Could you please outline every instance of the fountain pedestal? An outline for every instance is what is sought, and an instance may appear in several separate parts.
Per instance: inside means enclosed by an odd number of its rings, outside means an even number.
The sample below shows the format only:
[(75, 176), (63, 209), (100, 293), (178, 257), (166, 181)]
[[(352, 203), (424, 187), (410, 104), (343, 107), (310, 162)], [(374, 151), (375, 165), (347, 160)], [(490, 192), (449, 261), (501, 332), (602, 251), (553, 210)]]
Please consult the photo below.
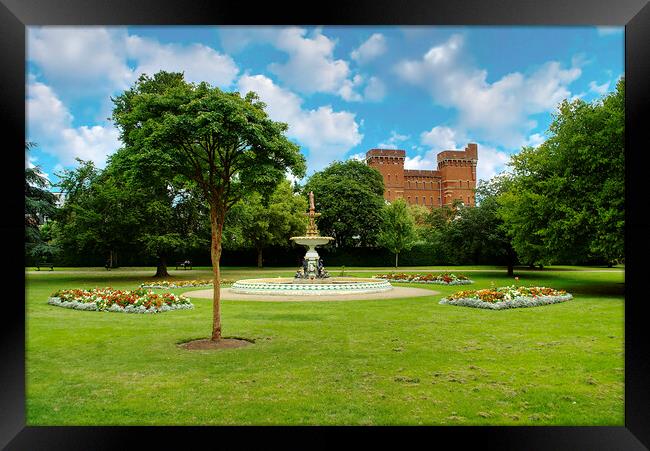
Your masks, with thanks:
[(316, 250), (316, 246), (328, 244), (334, 238), (320, 236), (316, 227), (315, 218), (321, 215), (316, 213), (315, 209), (313, 192), (309, 192), (309, 212), (306, 214), (309, 218), (309, 224), (305, 236), (291, 237), (290, 239), (298, 244), (309, 247), (304, 258), (302, 273), (298, 272), (296, 278), (313, 280), (319, 278), (323, 278), (323, 274), (319, 269), (319, 264), (320, 258)]
[(316, 250), (316, 246), (328, 244), (333, 238), (329, 237), (313, 236), (302, 236), (300, 237), (292, 237), (291, 240), (298, 244), (308, 247), (308, 249), (305, 255), (306, 264), (306, 268), (303, 266), (304, 273), (303, 278), (313, 279), (318, 278), (318, 269), (320, 257)]

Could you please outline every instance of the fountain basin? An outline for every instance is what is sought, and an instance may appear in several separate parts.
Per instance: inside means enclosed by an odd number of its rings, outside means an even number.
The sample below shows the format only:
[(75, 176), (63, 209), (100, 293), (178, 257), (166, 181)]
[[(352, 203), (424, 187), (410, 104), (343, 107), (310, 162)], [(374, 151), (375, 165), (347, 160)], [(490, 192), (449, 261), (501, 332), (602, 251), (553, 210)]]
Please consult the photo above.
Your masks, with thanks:
[(362, 294), (389, 291), (394, 287), (387, 280), (370, 278), (361, 278), (331, 277), (333, 278), (310, 280), (298, 280), (291, 278), (274, 278), (246, 279), (235, 281), (230, 290), (235, 293), (244, 294), (287, 295), (305, 296)]
[(299, 236), (289, 238), (296, 243), (302, 245), (312, 247), (327, 244), (335, 238), (330, 237), (314, 236)]

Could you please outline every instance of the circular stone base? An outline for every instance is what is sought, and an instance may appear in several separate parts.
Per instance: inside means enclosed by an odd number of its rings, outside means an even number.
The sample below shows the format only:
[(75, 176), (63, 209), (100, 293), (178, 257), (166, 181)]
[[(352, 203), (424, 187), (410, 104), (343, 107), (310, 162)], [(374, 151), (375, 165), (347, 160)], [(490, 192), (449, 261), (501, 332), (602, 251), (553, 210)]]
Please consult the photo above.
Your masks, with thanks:
[(237, 348), (246, 346), (252, 344), (251, 342), (243, 339), (223, 338), (217, 341), (213, 341), (210, 339), (201, 339), (179, 344), (179, 347), (190, 350), (201, 350), (224, 349)]
[[(233, 292), (231, 288), (221, 288), (221, 300), (228, 300), (250, 301), (269, 302), (303, 302), (326, 301), (343, 301), (366, 300), (378, 300), (414, 297), (435, 296), (441, 292), (428, 289), (405, 287), (393, 287), (392, 290), (375, 293), (353, 294), (343, 296), (327, 294), (313, 296), (297, 295), (277, 295), (271, 296), (263, 294), (242, 294)], [(186, 296), (192, 298), (203, 298), (212, 299), (213, 293), (212, 289), (190, 291), (183, 293)]]
[(370, 278), (335, 277), (324, 279), (318, 279), (301, 281), (291, 278), (278, 278), (245, 279), (236, 281), (231, 288), (234, 293), (243, 294), (260, 294), (268, 296), (283, 296), (287, 295), (300, 296), (347, 295), (383, 292), (393, 289), (392, 285), (387, 280)]

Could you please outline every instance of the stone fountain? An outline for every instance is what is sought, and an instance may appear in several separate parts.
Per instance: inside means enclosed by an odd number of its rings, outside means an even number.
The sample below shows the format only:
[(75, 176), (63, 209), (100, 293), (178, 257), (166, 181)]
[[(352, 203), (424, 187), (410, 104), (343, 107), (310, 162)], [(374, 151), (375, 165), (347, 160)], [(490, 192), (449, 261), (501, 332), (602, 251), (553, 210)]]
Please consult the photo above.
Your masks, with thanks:
[(328, 244), (334, 238), (320, 236), (316, 224), (315, 220), (320, 214), (315, 212), (313, 192), (309, 192), (309, 212), (305, 214), (309, 217), (309, 223), (305, 235), (289, 238), (296, 243), (308, 247), (302, 265), (293, 278), (279, 278), (249, 279), (239, 280), (234, 283), (231, 289), (233, 293), (248, 294), (289, 295), (309, 296), (322, 295), (338, 295), (376, 293), (391, 290), (392, 286), (386, 279), (343, 277), (330, 277), (323, 264), (316, 250), (316, 246)]
[(298, 270), (295, 276), (296, 282), (303, 280), (312, 281), (316, 279), (325, 279), (329, 277), (316, 250), (317, 246), (327, 244), (335, 238), (329, 237), (323, 237), (319, 235), (315, 220), (321, 214), (315, 212), (314, 197), (313, 192), (309, 192), (309, 211), (307, 215), (309, 219), (309, 224), (305, 236), (298, 236), (289, 238), (296, 243), (308, 247), (308, 249), (303, 260), (302, 268)]

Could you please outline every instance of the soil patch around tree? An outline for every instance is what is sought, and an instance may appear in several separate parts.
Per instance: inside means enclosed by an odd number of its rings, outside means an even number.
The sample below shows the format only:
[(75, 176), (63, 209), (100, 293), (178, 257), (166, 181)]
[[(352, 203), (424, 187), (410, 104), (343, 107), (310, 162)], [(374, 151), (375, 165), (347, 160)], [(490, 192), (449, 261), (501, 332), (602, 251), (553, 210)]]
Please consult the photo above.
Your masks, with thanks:
[(183, 349), (192, 350), (211, 350), (230, 349), (244, 347), (253, 344), (253, 340), (237, 338), (223, 338), (216, 341), (207, 338), (205, 339), (200, 339), (192, 340), (187, 342), (179, 343), (178, 346)]

